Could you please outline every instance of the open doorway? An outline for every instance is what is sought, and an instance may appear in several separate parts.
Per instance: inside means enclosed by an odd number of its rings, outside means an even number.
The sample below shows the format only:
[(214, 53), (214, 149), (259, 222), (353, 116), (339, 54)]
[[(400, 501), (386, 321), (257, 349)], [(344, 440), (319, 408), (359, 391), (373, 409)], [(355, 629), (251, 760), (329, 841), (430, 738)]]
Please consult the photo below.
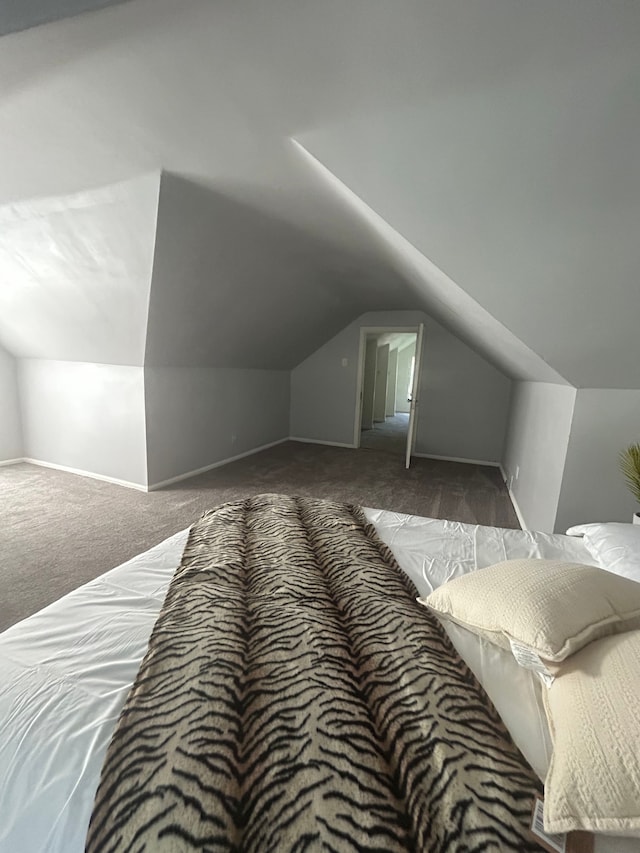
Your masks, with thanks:
[(415, 330), (409, 329), (362, 329), (361, 351), (359, 439), (358, 446), (364, 450), (378, 450), (404, 457), (409, 468), (415, 427), (417, 376), (417, 362), (416, 353), (421, 341), (421, 328)]

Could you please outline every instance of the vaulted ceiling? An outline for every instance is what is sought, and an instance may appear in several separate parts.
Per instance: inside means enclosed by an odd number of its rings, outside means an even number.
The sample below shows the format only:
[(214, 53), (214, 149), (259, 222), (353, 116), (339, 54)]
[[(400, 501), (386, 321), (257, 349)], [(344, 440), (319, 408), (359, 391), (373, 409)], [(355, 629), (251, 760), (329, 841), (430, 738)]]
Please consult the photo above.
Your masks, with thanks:
[(110, 5), (114, 5), (125, 0), (4, 0), (0, 5), (0, 36), (34, 27), (49, 22), (96, 10)]
[[(60, 297), (69, 279), (79, 288), (83, 270), (58, 264), (55, 275), (42, 274), (60, 240), (48, 230), (6, 228), (0, 238), (0, 342), (17, 355), (84, 360), (93, 340), (92, 359), (137, 364), (143, 340), (151, 363), (234, 363), (239, 335), (253, 344), (242, 356), (254, 366), (290, 366), (360, 312), (384, 308), (423, 307), (513, 375), (590, 387), (640, 388), (640, 337), (637, 333), (640, 109), (640, 6), (627, 0), (379, 0), (239, 0), (133, 0), (2, 37), (0, 49), (0, 205), (10, 206), (1, 221), (16, 223), (14, 204), (45, 197), (62, 198), (162, 170), (174, 176), (174, 192), (160, 198), (152, 284), (145, 294), (134, 261), (149, 243), (147, 228), (104, 231), (95, 248), (103, 260), (118, 242), (125, 248), (137, 296), (122, 290), (110, 301), (106, 270), (102, 278), (103, 296), (91, 296), (93, 326), (66, 325)], [(196, 227), (175, 241), (182, 203), (207, 209), (208, 230)], [(68, 235), (96, 234), (95, 220), (70, 229), (64, 213), (55, 222)], [(192, 280), (176, 266), (192, 231)], [(217, 323), (219, 350), (207, 345), (207, 315)], [(79, 2), (62, 8), (64, 14), (99, 5)], [(178, 182), (194, 190), (181, 203)], [(24, 282), (22, 259), (30, 268), (30, 292)], [(112, 353), (109, 339), (126, 341)], [(84, 239), (85, 260), (94, 248)], [(51, 321), (60, 331), (42, 332)]]

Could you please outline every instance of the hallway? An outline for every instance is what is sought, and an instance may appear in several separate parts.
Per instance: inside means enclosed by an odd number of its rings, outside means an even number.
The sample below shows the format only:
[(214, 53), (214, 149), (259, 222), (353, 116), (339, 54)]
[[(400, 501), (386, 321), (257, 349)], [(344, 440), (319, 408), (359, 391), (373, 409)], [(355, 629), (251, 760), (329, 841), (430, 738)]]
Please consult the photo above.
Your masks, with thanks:
[(409, 413), (397, 413), (393, 416), (387, 417), (384, 422), (376, 422), (372, 429), (362, 430), (361, 435), (360, 448), (365, 449), (383, 451), (404, 456), (406, 448), (409, 418)]

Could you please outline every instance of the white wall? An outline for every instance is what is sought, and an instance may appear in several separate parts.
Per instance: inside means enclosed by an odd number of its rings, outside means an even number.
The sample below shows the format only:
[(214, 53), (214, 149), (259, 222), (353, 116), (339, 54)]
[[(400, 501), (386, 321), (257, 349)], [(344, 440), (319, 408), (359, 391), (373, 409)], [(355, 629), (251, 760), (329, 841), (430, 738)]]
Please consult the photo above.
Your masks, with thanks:
[(387, 388), (385, 415), (392, 418), (395, 414), (395, 402), (397, 387), (397, 373), (398, 353), (398, 349), (392, 349), (389, 353)]
[(0, 462), (23, 457), (22, 446), (22, 436), (18, 392), (16, 364), (12, 357), (0, 346)]
[(25, 457), (142, 486), (147, 484), (143, 371), (142, 367), (24, 359), (18, 362), (18, 368)]
[(631, 443), (640, 442), (640, 390), (590, 389), (578, 389), (576, 399), (573, 420), (556, 520), (556, 530), (562, 532), (573, 524), (597, 521), (613, 521), (630, 522), (632, 513), (640, 509), (627, 487), (618, 466), (618, 453)]
[(399, 351), (398, 356), (397, 381), (395, 408), (397, 412), (409, 413), (410, 409), (410, 405), (408, 401), (408, 388), (412, 359), (415, 352), (415, 346), (408, 346)]
[[(428, 73), (416, 75), (417, 96), (411, 84), (398, 88), (394, 106), (347, 111), (333, 121), (318, 121), (297, 139), (377, 214), (448, 275), (471, 297), (574, 386), (637, 389), (640, 354), (637, 308), (638, 280), (637, 224), (640, 219), (640, 171), (637, 167), (637, 141), (640, 134), (640, 111), (637, 107), (638, 45), (640, 41), (640, 4), (625, 2), (606, 3), (583, 0), (537, 3), (486, 2), (479, 3), (416, 3), (406, 18), (415, 25), (422, 16), (420, 65), (444, 60), (444, 50), (454, 65), (439, 80), (449, 87), (427, 102), (423, 95), (437, 86)], [(495, 333), (476, 312), (475, 325), (488, 336)], [(452, 305), (454, 290), (444, 298)], [(491, 55), (492, 71), (485, 64)]]
[(0, 341), (15, 357), (93, 363), (143, 366), (145, 349), (160, 177), (157, 172), (113, 185), (68, 196), (28, 201), (0, 209)]
[[(328, 201), (332, 205), (334, 225), (346, 217), (358, 231), (344, 226), (340, 244), (348, 237), (356, 242), (341, 249), (335, 241), (328, 242), (319, 234), (316, 214), (306, 227), (295, 217), (284, 221), (279, 215), (280, 204), (288, 198), (282, 187), (275, 187), (272, 175), (257, 197), (245, 198), (251, 182), (205, 181), (203, 186), (168, 172), (162, 175), (148, 324), (145, 366), (165, 366), (289, 370), (370, 306), (382, 304), (405, 307), (410, 296), (407, 282), (366, 238), (366, 258), (357, 248), (364, 238), (362, 226), (352, 213), (323, 194), (312, 205), (317, 216)], [(300, 197), (307, 207), (312, 189), (306, 189)], [(299, 170), (295, 156), (289, 166)]]
[(146, 424), (147, 434), (149, 485), (153, 485), (205, 467), (288, 437), (289, 395), (289, 373), (284, 371), (212, 368), (145, 367)]
[(416, 446), (416, 453), (454, 457), (497, 463), (502, 460), (510, 402), (512, 381), (460, 340), (434, 321), (430, 319), (425, 325), (422, 367), (418, 397), (418, 420)]
[(364, 362), (364, 370), (362, 388), (362, 400), (361, 423), (362, 429), (373, 429), (373, 415), (376, 381), (377, 341), (374, 337), (367, 340), (365, 345)]
[(386, 413), (387, 397), (388, 373), (389, 359), (390, 349), (388, 344), (384, 345), (378, 346), (376, 364), (376, 375), (374, 401), (374, 422), (384, 422)]
[(476, 459), (497, 462), (501, 459), (506, 425), (511, 381), (450, 333), (422, 312), (416, 311), (372, 312), (361, 316), (294, 369), (291, 374), (291, 436), (352, 446), (354, 433), (355, 404), (360, 327), (365, 326), (414, 326), (425, 322), (425, 342), (423, 352), (423, 365), (416, 445), (416, 453)]
[(563, 479), (576, 397), (576, 390), (565, 386), (530, 382), (518, 382), (514, 384), (503, 462), (503, 466), (522, 517), (528, 528), (550, 532), (555, 529), (558, 506)]
[(291, 371), (291, 395), (290, 436), (352, 446), (354, 434), (355, 402), (359, 344), (360, 321), (355, 321), (332, 338)]

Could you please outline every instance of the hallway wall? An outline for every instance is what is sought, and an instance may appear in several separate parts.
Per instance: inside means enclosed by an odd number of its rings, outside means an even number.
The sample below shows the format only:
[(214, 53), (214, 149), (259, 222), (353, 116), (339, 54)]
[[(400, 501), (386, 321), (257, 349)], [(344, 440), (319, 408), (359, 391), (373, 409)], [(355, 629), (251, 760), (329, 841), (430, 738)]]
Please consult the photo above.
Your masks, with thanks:
[(417, 429), (416, 452), (420, 454), (472, 459), (497, 463), (501, 462), (511, 389), (511, 380), (422, 311), (366, 312), (291, 371), (291, 437), (354, 447), (358, 366), (361, 327), (414, 327), (424, 322), (425, 331)]
[(399, 351), (398, 358), (397, 380), (395, 410), (399, 412), (409, 413), (408, 392), (412, 361), (415, 351), (415, 347), (407, 347)]

